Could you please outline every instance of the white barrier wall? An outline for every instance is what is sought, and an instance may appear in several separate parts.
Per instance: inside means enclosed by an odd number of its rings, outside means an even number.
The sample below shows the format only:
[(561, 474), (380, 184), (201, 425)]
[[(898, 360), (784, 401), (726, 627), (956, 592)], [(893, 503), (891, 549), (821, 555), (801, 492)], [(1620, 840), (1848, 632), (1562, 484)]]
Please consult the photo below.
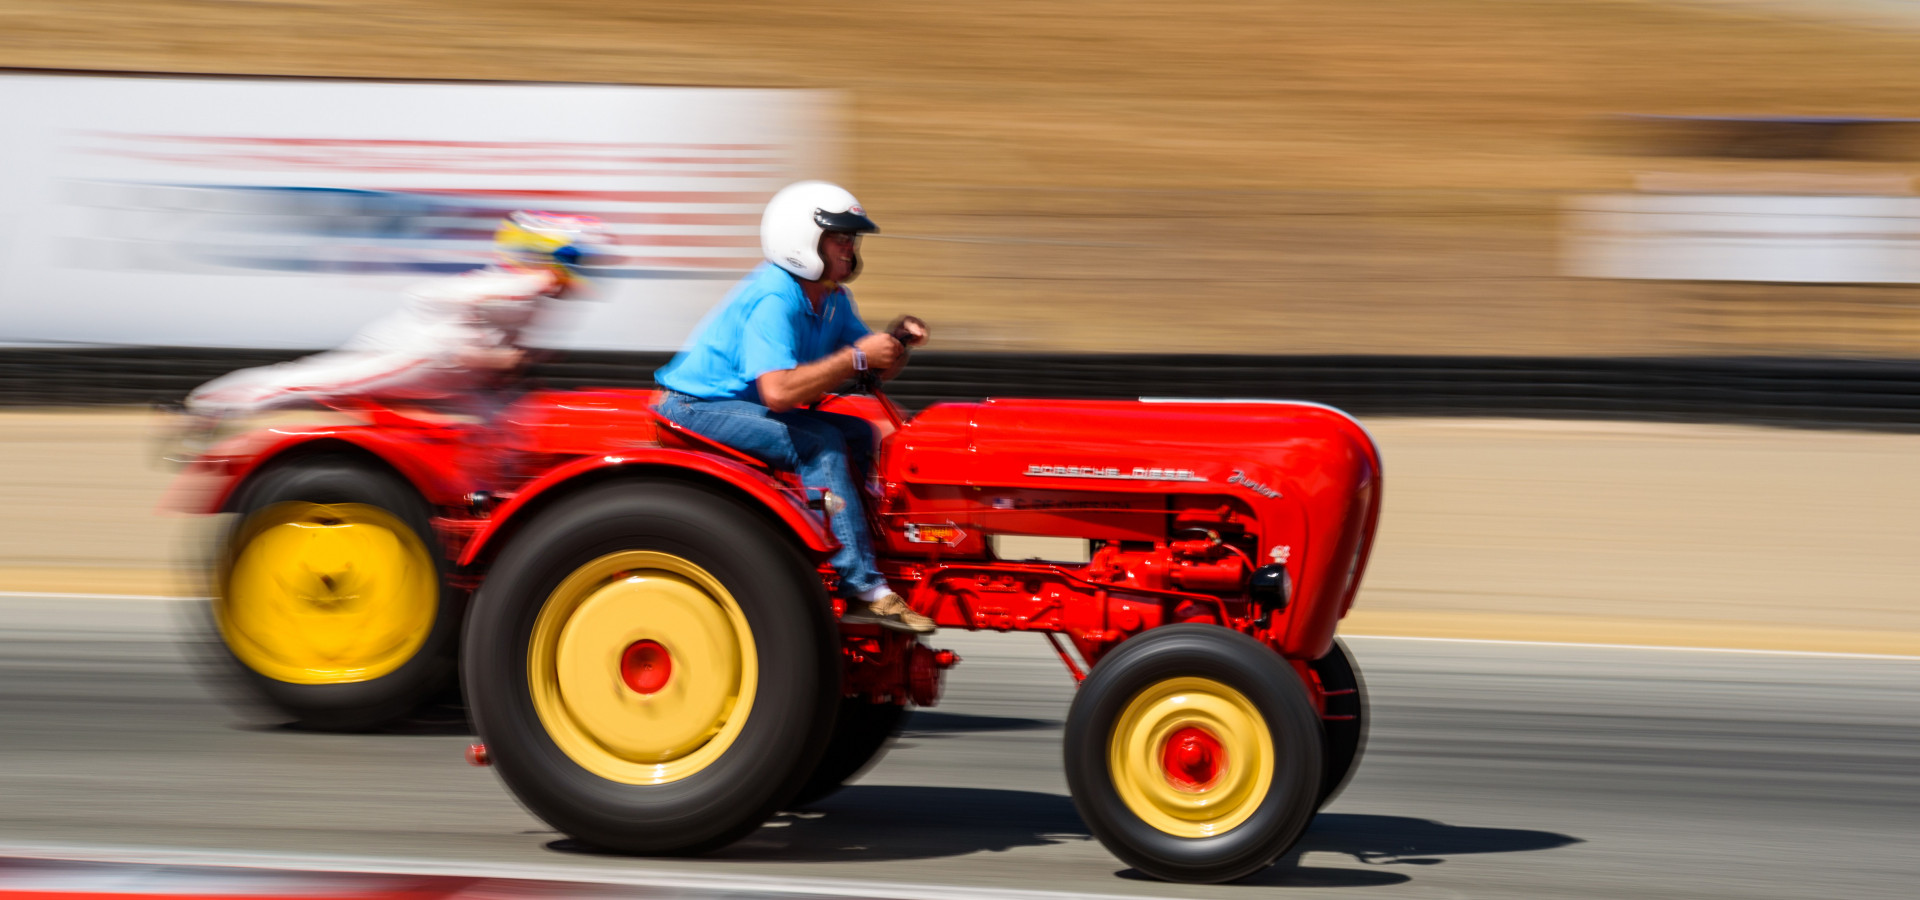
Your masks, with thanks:
[(1920, 196), (1846, 196), (1631, 194), (1577, 198), (1569, 204), (1564, 258), (1568, 275), (1608, 278), (1817, 283), (1920, 283)]
[(835, 96), (819, 92), (544, 84), (392, 83), (332, 80), (89, 76), (0, 73), (0, 341), (303, 349), (332, 346), (395, 306), (405, 285), (484, 264), (492, 226), (516, 207), (598, 215), (618, 234), (618, 260), (595, 276), (592, 302), (567, 303), (545, 342), (566, 348), (674, 350), (739, 275), (759, 259), (757, 229), (760, 209), (775, 190), (798, 177), (834, 178), (838, 116)]

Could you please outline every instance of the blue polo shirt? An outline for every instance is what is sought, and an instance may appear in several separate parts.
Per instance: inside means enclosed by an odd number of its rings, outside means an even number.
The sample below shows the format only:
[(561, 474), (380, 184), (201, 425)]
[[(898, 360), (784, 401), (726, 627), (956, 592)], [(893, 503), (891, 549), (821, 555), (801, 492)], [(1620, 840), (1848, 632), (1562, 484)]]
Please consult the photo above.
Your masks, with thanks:
[(844, 286), (829, 294), (816, 314), (795, 276), (765, 261), (746, 276), (696, 330), (690, 345), (654, 374), (658, 385), (704, 400), (735, 399), (761, 403), (756, 379), (765, 373), (793, 368), (818, 360), (870, 333), (860, 318)]

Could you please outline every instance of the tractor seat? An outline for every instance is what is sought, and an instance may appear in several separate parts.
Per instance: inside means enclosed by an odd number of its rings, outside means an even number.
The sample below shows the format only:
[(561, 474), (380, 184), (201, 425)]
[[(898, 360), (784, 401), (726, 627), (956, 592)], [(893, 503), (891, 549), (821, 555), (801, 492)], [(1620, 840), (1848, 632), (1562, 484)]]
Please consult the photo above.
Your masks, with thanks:
[(687, 429), (656, 412), (654, 416), (658, 424), (657, 437), (663, 446), (717, 455), (745, 465), (779, 480), (780, 472), (759, 459), (748, 454)]

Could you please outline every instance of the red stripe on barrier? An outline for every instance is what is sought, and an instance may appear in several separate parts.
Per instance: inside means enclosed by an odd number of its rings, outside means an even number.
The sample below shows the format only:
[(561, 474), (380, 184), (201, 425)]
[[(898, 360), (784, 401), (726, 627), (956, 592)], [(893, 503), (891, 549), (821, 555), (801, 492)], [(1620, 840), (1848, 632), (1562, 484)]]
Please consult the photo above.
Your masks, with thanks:
[(612, 212), (595, 214), (607, 224), (663, 224), (686, 225), (742, 226), (759, 227), (762, 215), (755, 213), (627, 213)]
[[(680, 247), (757, 248), (761, 245), (757, 234), (746, 233), (742, 234), (614, 234), (599, 243), (623, 246)], [(494, 232), (484, 229), (459, 229), (442, 231), (433, 236), (437, 240), (490, 241)]]
[[(769, 172), (730, 170), (596, 169), (539, 167), (482, 167), (426, 157), (404, 162), (389, 159), (374, 164), (361, 157), (290, 156), (259, 154), (230, 154), (183, 155), (131, 150), (93, 149), (89, 153), (187, 166), (222, 167), (243, 166), (343, 170), (357, 172), (380, 173), (431, 171), (446, 174), (492, 176), (538, 176), (571, 177), (594, 176), (708, 178), (753, 178), (772, 177)], [(765, 165), (758, 161), (747, 161), (756, 166)]]
[(741, 255), (725, 257), (651, 257), (629, 256), (621, 258), (621, 264), (632, 267), (684, 268), (689, 269), (745, 269), (757, 264), (761, 258)]
[(760, 247), (760, 240), (757, 235), (700, 235), (678, 234), (622, 234), (614, 236), (613, 243), (624, 246), (740, 247)]
[(762, 205), (771, 194), (754, 192), (695, 191), (599, 191), (577, 190), (434, 188), (387, 188), (393, 191), (403, 191), (407, 193), (465, 196), (537, 198), (563, 200), (650, 203), (722, 204)]
[(688, 150), (770, 152), (784, 149), (780, 145), (739, 143), (493, 141), (328, 138), (308, 138), (90, 132), (91, 136), (194, 143), (220, 143), (283, 146), (348, 147), (433, 147), (438, 148), (558, 150), (571, 149), (619, 150)]
[[(632, 166), (675, 166), (698, 165), (773, 168), (778, 165), (777, 160), (765, 157), (710, 156), (639, 156), (588, 154), (572, 156), (547, 153), (531, 154), (519, 151), (504, 155), (482, 154), (434, 155), (376, 150), (357, 154), (343, 154), (336, 150), (315, 149), (309, 152), (244, 152), (238, 148), (199, 153), (118, 147), (91, 147), (82, 149), (93, 154), (166, 161), (193, 160), (251, 160), (346, 166), (357, 160), (387, 161), (450, 168), (459, 165), (474, 166), (542, 160), (573, 165)], [(550, 171), (591, 174), (647, 171), (638, 169), (581, 169), (563, 168)], [(475, 169), (479, 171), (515, 172), (510, 169)]]

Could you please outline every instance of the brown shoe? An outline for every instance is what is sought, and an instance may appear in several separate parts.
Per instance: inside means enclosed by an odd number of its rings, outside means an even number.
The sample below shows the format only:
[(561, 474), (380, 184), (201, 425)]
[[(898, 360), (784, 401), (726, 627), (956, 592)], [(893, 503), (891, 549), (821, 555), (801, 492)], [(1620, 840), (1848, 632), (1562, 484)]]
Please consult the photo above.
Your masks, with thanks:
[(869, 604), (862, 605), (857, 601), (849, 601), (847, 613), (842, 617), (844, 621), (865, 624), (876, 624), (889, 629), (917, 633), (929, 633), (937, 630), (933, 620), (914, 611), (899, 594), (890, 592)]

